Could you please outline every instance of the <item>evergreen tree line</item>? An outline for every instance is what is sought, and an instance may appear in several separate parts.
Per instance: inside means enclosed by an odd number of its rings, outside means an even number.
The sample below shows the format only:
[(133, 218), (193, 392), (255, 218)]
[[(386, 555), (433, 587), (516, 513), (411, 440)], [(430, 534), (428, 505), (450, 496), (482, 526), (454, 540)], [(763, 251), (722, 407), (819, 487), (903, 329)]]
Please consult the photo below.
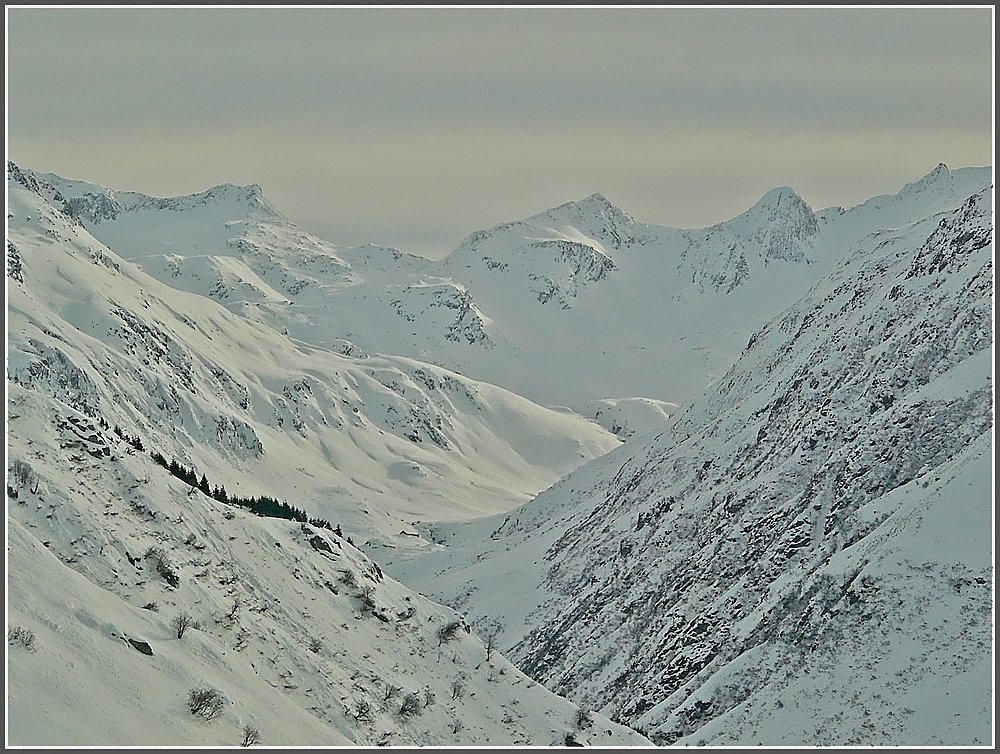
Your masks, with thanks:
[(188, 469), (175, 459), (168, 462), (162, 454), (156, 451), (151, 451), (150, 455), (156, 463), (169, 471), (172, 475), (193, 487), (197, 487), (202, 493), (222, 503), (238, 506), (261, 516), (293, 520), (332, 530), (339, 536), (343, 536), (339, 525), (335, 528), (326, 519), (310, 519), (305, 512), (288, 504), (266, 495), (250, 498), (229, 495), (223, 485), (212, 486), (204, 473), (199, 480), (195, 468)]

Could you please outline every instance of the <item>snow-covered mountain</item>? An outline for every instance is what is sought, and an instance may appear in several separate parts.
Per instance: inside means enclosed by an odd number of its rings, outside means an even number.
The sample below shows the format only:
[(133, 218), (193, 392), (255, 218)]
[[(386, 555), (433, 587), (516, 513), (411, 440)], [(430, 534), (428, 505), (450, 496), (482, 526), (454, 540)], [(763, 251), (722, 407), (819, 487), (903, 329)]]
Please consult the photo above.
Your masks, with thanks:
[[(638, 222), (599, 193), (469, 236), (439, 263), (381, 246), (338, 247), (293, 225), (255, 187), (225, 184), (191, 196), (163, 199), (8, 166), (7, 271), (9, 730), (12, 744), (236, 744), (249, 726), (268, 744), (649, 744), (630, 724), (660, 743), (978, 743), (990, 738), (990, 510), (992, 221), (989, 168), (937, 169), (893, 195), (815, 213), (790, 187), (776, 188), (738, 217), (707, 228), (682, 230)], [(189, 711), (191, 690), (217, 689), (223, 716), (209, 722)], [(261, 495), (289, 502), (299, 520), (252, 515)], [(177, 637), (180, 614), (199, 624)], [(180, 481), (180, 466), (203, 483)]]
[[(963, 199), (957, 208), (868, 236), (851, 247), (803, 298), (751, 335), (734, 367), (657, 434), (646, 436), (582, 467), (515, 511), (466, 525), (427, 527), (434, 545), (412, 552), (385, 552), (384, 559), (405, 581), (463, 611), (475, 625), (495, 630), (517, 664), (546, 686), (648, 733), (657, 744), (886, 745), (990, 745), (993, 734), (992, 610), (994, 581), (992, 541), (993, 359), (992, 294), (994, 285), (992, 188)], [(907, 196), (945, 176), (941, 170), (890, 199), (873, 200), (845, 214), (869, 218), (877, 202), (889, 203), (900, 218)], [(787, 201), (783, 190), (771, 206)]]
[[(542, 408), (512, 393), (409, 358), (320, 350), (228, 310), (210, 298), (167, 287), (86, 231), (81, 216), (112, 220), (137, 213), (130, 240), (142, 229), (151, 248), (186, 227), (181, 221), (158, 236), (148, 224), (235, 205), (271, 216), (257, 192), (225, 187), (170, 203), (115, 193), (91, 202), (11, 164), (8, 182), (7, 288), (8, 715), (10, 743), (22, 745), (236, 745), (250, 726), (269, 745), (563, 743), (646, 744), (645, 738), (552, 694), (516, 670), (455, 614), (387, 578), (353, 543), (353, 537), (408, 538), (412, 518), (463, 518), (512, 507), (585, 460), (620, 444), (611, 433), (574, 414)], [(279, 497), (312, 521), (259, 517), (232, 501)], [(203, 490), (177, 479), (152, 459), (153, 452), (202, 474)], [(220, 701), (218, 721), (192, 712), (190, 695), (201, 688)], [(174, 623), (185, 615), (195, 622), (183, 633)]]
[(413, 519), (467, 518), (507, 509), (536, 493), (582, 462), (618, 445), (612, 434), (572, 413), (542, 408), (509, 392), (412, 359), (364, 353), (346, 344), (336, 352), (313, 347), (223, 307), (208, 298), (170, 288), (124, 260), (51, 201), (52, 188), (16, 169), (9, 182), (8, 254), (18, 270), (8, 286), (8, 380), (33, 390), (42, 390), (91, 417), (100, 416), (167, 456), (215, 475), (232, 493), (274, 495), (359, 533), (395, 536)]
[(774, 188), (742, 215), (707, 228), (683, 230), (639, 222), (599, 194), (469, 235), (446, 259), (434, 263), (391, 248), (334, 246), (296, 227), (267, 204), (258, 187), (222, 186), (192, 197), (153, 199), (47, 175), (37, 177), (101, 240), (166, 284), (216, 299), (230, 309), (317, 347), (401, 355), (441, 365), (464, 375), (503, 386), (544, 405), (564, 405), (586, 415), (594, 401), (642, 398), (681, 405), (728, 370), (755, 327), (796, 300), (852, 245), (876, 229), (901, 226), (955, 205), (990, 183), (990, 170), (973, 167), (950, 172), (944, 165), (892, 196), (878, 197), (849, 210), (835, 208), (815, 213), (791, 187)]

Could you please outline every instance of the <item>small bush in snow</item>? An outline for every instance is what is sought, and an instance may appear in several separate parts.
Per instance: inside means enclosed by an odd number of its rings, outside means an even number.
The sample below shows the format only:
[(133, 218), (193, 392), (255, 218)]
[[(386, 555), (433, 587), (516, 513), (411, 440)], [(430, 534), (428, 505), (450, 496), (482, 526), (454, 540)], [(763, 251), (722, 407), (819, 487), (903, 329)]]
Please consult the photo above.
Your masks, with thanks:
[(425, 688), (423, 692), (423, 707), (427, 708), (433, 705), (436, 700), (435, 694), (428, 688)]
[(188, 704), (189, 709), (193, 715), (199, 716), (207, 720), (212, 720), (216, 718), (222, 713), (225, 700), (220, 692), (211, 688), (196, 688), (189, 691)]
[(31, 488), (32, 494), (37, 492), (38, 479), (30, 465), (26, 462), (22, 460), (17, 460), (11, 465), (10, 472), (10, 477), (16, 484), (18, 490), (25, 488)]
[(149, 610), (155, 612), (159, 612), (159, 607), (158, 602), (152, 601), (143, 605), (143, 609)]
[(452, 723), (451, 730), (452, 734), (457, 734), (462, 730), (464, 726), (463, 722), (459, 719), (455, 718)]
[(180, 578), (175, 569), (172, 563), (164, 553), (158, 559), (156, 565), (157, 573), (171, 586), (175, 588), (179, 585)]
[(437, 632), (438, 644), (439, 648), (443, 644), (458, 639), (461, 626), (460, 621), (452, 621), (440, 627)]
[(369, 723), (373, 722), (373, 711), (371, 703), (364, 699), (360, 699), (355, 702), (355, 707), (352, 713), (352, 715), (356, 721), (364, 723)]
[(356, 574), (351, 570), (346, 570), (342, 571), (339, 580), (341, 583), (347, 586), (355, 586), (357, 583)]
[(400, 704), (399, 713), (400, 717), (406, 717), (419, 715), (422, 709), (420, 699), (417, 694), (410, 692), (404, 696)]
[(192, 626), (194, 622), (192, 617), (186, 613), (181, 613), (172, 618), (171, 625), (175, 629), (177, 639), (181, 639), (188, 628)]
[(377, 606), (374, 598), (375, 592), (374, 587), (367, 584), (361, 587), (358, 595), (361, 602), (362, 613), (366, 613), (373, 612)]
[(35, 633), (29, 629), (19, 626), (9, 628), (7, 636), (9, 644), (18, 644), (25, 648), (28, 652), (35, 652), (37, 649)]
[(401, 689), (393, 684), (386, 682), (384, 686), (383, 697), (385, 701), (389, 700), (397, 694), (398, 694)]
[(574, 723), (577, 729), (582, 731), (587, 729), (592, 726), (591, 712), (585, 708), (580, 707), (575, 714)]
[(452, 682), (451, 687), (451, 698), (454, 700), (461, 698), (464, 692), (464, 687), (460, 679), (457, 679)]
[(321, 652), (323, 648), (323, 643), (321, 639), (313, 637), (309, 642), (308, 648), (310, 652), (317, 653)]
[(250, 725), (248, 724), (243, 726), (243, 737), (240, 744), (241, 747), (249, 747), (258, 744), (260, 741), (260, 735), (258, 730)]

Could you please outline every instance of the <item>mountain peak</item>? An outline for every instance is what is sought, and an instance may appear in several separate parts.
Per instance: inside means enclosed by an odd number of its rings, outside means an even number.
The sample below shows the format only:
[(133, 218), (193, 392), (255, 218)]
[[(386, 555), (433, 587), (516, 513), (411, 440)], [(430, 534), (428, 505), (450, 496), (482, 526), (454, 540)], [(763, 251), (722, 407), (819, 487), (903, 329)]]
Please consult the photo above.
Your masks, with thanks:
[(808, 210), (808, 205), (794, 189), (788, 186), (779, 186), (767, 191), (751, 208), (749, 212), (761, 209), (775, 209), (779, 208), (800, 210), (804, 207)]
[(599, 217), (624, 219), (628, 222), (632, 222), (632, 218), (622, 209), (609, 200), (606, 196), (599, 192), (595, 192), (581, 199), (567, 202), (534, 217), (539, 217), (556, 213), (571, 212)]
[(224, 183), (215, 186), (205, 191), (189, 195), (185, 197), (175, 197), (175, 201), (193, 200), (210, 201), (216, 200), (231, 201), (241, 204), (245, 204), (251, 208), (260, 207), (272, 210), (274, 209), (264, 195), (262, 187), (256, 183), (244, 185), (229, 183)]
[(572, 227), (601, 242), (615, 249), (634, 241), (635, 222), (629, 214), (614, 204), (601, 193), (595, 192), (579, 200), (570, 201), (526, 219), (527, 223), (557, 228)]
[(818, 222), (813, 211), (797, 192), (789, 186), (779, 186), (768, 191), (749, 209), (736, 217), (713, 226), (707, 230), (709, 234), (722, 231), (749, 243), (767, 264), (771, 260), (782, 260), (798, 262), (805, 261), (802, 244), (819, 232)]
[(948, 180), (953, 177), (952, 172), (945, 163), (941, 162), (933, 169), (928, 173), (916, 181), (908, 184), (904, 187), (904, 190), (908, 189), (920, 191)]
[(608, 200), (606, 196), (599, 192), (594, 192), (583, 199), (574, 203), (578, 205), (594, 205), (606, 208), (614, 209), (618, 211), (622, 211), (609, 200)]

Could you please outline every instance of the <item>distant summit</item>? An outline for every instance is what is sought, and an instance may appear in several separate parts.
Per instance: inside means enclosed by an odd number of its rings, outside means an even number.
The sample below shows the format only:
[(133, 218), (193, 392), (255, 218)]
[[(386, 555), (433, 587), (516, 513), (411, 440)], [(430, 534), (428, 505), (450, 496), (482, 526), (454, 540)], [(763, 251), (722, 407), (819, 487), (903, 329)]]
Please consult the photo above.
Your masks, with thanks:
[(534, 225), (559, 229), (566, 227), (573, 227), (612, 249), (617, 249), (636, 241), (636, 224), (631, 216), (600, 193), (594, 193), (580, 200), (567, 202), (558, 206), (527, 218), (525, 222)]

